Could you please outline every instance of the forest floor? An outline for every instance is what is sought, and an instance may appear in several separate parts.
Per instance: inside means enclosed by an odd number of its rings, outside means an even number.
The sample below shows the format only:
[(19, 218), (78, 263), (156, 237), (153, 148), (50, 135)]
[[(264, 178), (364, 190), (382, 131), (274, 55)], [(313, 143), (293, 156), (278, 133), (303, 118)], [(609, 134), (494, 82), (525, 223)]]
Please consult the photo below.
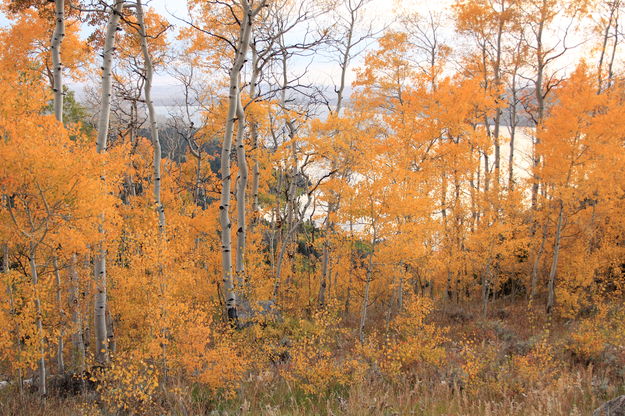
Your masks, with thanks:
[[(238, 387), (235, 395), (217, 396), (198, 385), (188, 385), (171, 379), (166, 392), (160, 389), (151, 407), (141, 410), (105, 412), (94, 392), (66, 397), (52, 395), (43, 401), (33, 393), (18, 394), (12, 386), (0, 390), (0, 415), (129, 415), (133, 414), (160, 415), (428, 415), (435, 416), (485, 415), (552, 416), (589, 415), (602, 403), (624, 393), (623, 365), (625, 353), (610, 337), (610, 330), (620, 330), (609, 321), (621, 315), (591, 313), (583, 319), (550, 319), (538, 308), (529, 308), (526, 302), (494, 303), (488, 317), (483, 317), (477, 305), (451, 305), (430, 314), (429, 322), (445, 329), (445, 361), (433, 369), (402, 369), (398, 377), (389, 377), (382, 372), (368, 371), (347, 384), (330, 384), (321, 391), (311, 393), (281, 374), (283, 363), (262, 372), (250, 372)], [(382, 317), (376, 324), (385, 325)]]

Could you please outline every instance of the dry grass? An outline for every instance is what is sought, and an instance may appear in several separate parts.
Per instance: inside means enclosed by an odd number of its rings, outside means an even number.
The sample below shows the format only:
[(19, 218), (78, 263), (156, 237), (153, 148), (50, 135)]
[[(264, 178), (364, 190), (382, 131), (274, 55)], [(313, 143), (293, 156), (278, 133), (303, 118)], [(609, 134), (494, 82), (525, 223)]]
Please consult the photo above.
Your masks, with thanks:
[[(306, 395), (281, 381), (269, 387), (262, 381), (245, 383), (238, 399), (216, 402), (200, 391), (189, 389), (188, 394), (177, 395), (169, 394), (163, 396), (160, 408), (152, 414), (183, 415), (262, 415), (270, 416), (285, 415), (409, 415), (432, 416), (556, 416), (589, 415), (605, 398), (600, 396), (612, 396), (619, 393), (614, 389), (599, 395), (596, 390), (597, 378), (590, 367), (587, 371), (563, 376), (547, 391), (531, 391), (519, 398), (506, 397), (492, 398), (487, 391), (470, 394), (446, 385), (403, 384), (397, 385), (378, 379), (371, 379), (355, 384), (345, 391), (334, 391), (318, 396)], [(94, 415), (98, 410), (88, 398), (79, 396), (65, 399), (52, 397), (44, 401), (31, 394), (22, 397), (8, 390), (0, 395), (0, 414), (8, 416), (18, 415), (47, 416)]]
[[(191, 386), (180, 380), (172, 380), (166, 391), (160, 391), (153, 406), (145, 415), (267, 415), (407, 415), (440, 416), (555, 416), (588, 415), (603, 402), (623, 393), (623, 376), (615, 365), (600, 361), (584, 362), (568, 354), (564, 344), (571, 325), (565, 321), (551, 322), (539, 313), (527, 313), (527, 305), (519, 304), (496, 305), (496, 312), (485, 318), (469, 306), (452, 308), (434, 313), (433, 320), (437, 325), (449, 327), (448, 359), (440, 371), (426, 375), (418, 370), (408, 372), (399, 379), (389, 379), (378, 372), (370, 371), (348, 386), (333, 387), (317, 394), (307, 394), (300, 388), (280, 375), (278, 368), (268, 369), (261, 374), (250, 374), (233, 398), (219, 397), (200, 386)], [(77, 415), (120, 415), (133, 413), (107, 413), (97, 403), (93, 394), (66, 398), (51, 397), (44, 401), (29, 392), (22, 397), (10, 387), (0, 391), (0, 415), (56, 416)], [(532, 344), (539, 334), (549, 334), (547, 340), (554, 347), (553, 361), (554, 371), (547, 377), (529, 382), (514, 366), (509, 354), (519, 345)], [(449, 368), (458, 368), (460, 344), (467, 338), (474, 339), (478, 354), (482, 344), (494, 349), (494, 355), (477, 356), (483, 360), (490, 356), (493, 361), (483, 377), (472, 384), (463, 382), (462, 378), (452, 377)]]

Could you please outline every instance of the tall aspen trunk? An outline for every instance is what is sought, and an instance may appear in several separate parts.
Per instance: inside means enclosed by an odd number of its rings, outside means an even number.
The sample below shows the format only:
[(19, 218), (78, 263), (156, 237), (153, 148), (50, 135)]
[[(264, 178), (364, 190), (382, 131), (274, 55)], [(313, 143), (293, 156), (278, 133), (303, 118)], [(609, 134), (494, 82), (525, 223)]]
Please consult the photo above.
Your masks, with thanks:
[(115, 36), (118, 29), (120, 18), (123, 10), (124, 0), (115, 0), (110, 13), (106, 28), (105, 39), (102, 56), (103, 58), (102, 68), (101, 104), (98, 122), (97, 151), (100, 153), (106, 152), (107, 147), (112, 89), (112, 71), (113, 55), (115, 51)]
[[(494, 124), (493, 139), (495, 152), (494, 167), (494, 176), (495, 198), (498, 198), (498, 194), (500, 185), (500, 130), (502, 110), (498, 105), (495, 110)], [(494, 81), (495, 87), (500, 88), (501, 86), (501, 66), (502, 44), (502, 37), (504, 29), (504, 22), (502, 17), (500, 17), (497, 34), (496, 47), (496, 57), (494, 71)], [(502, 97), (498, 94), (497, 98), (502, 100)]]
[[(152, 98), (153, 68), (153, 62), (148, 47), (148, 36), (145, 24), (143, 6), (141, 0), (136, 0), (136, 9), (137, 21), (139, 28), (139, 34), (141, 38), (141, 49), (143, 57), (145, 74), (144, 96), (148, 112), (148, 116), (153, 148), (153, 193), (155, 208), (158, 218), (158, 248), (157, 273), (160, 280), (159, 284), (160, 290), (160, 314), (163, 321), (166, 319), (166, 307), (165, 303), (166, 289), (166, 284), (163, 271), (162, 261), (164, 238), (166, 223), (165, 212), (161, 197), (162, 179), (161, 175), (162, 151), (155, 110)], [(167, 353), (166, 343), (161, 341), (161, 349), (163, 374), (166, 380), (168, 376)], [(160, 334), (164, 339), (169, 331), (165, 323), (160, 329)], [(112, 326), (113, 323), (112, 316), (109, 320)]]
[(530, 302), (533, 301), (537, 293), (538, 276), (540, 265), (540, 263), (544, 249), (547, 237), (547, 226), (546, 222), (543, 226), (540, 246), (536, 252), (532, 268), (531, 281), (530, 298)]
[(79, 287), (77, 267), (77, 255), (73, 254), (68, 271), (70, 284), (69, 299), (68, 299), (71, 312), (73, 331), (71, 336), (72, 346), (72, 352), (71, 356), (73, 369), (77, 372), (82, 372), (85, 368), (85, 348), (83, 336), (83, 327), (81, 310), (81, 306), (79, 298)]
[(36, 244), (31, 241), (29, 252), (29, 262), (34, 295), (33, 300), (35, 309), (36, 319), (37, 336), (39, 337), (39, 354), (37, 374), (38, 390), (41, 396), (47, 396), (47, 385), (46, 380), (47, 374), (45, 360), (45, 340), (43, 331), (42, 314), (41, 303), (39, 298), (38, 281), (38, 273), (36, 261)]
[(509, 147), (508, 170), (508, 191), (511, 192), (514, 190), (514, 158), (515, 144), (517, 121), (517, 98), (518, 94), (516, 84), (518, 65), (516, 65), (513, 72), (511, 82), (512, 104), (510, 107), (510, 138)]
[(56, 283), (56, 298), (59, 316), (60, 316), (59, 325), (59, 334), (57, 344), (57, 363), (58, 371), (61, 375), (65, 373), (64, 350), (65, 321), (64, 320), (65, 314), (62, 299), (62, 285), (58, 263), (58, 259), (55, 255), (53, 258), (53, 265)]
[(369, 299), (370, 285), (372, 280), (373, 274), (373, 258), (375, 247), (375, 232), (374, 234), (374, 238), (372, 242), (372, 248), (369, 254), (368, 262), (363, 299), (361, 307), (361, 313), (359, 327), (359, 339), (360, 343), (364, 343), (364, 330), (365, 328), (368, 309)]
[[(115, 0), (107, 23), (103, 53), (101, 97), (101, 104), (97, 130), (97, 153), (106, 153), (107, 147), (112, 89), (112, 64), (115, 47), (115, 38), (124, 4), (123, 0)], [(99, 229), (102, 237), (96, 252), (96, 257), (94, 261), (94, 273), (96, 284), (96, 291), (94, 305), (95, 354), (96, 361), (103, 366), (109, 362), (108, 345), (108, 338), (106, 321), (107, 303), (106, 247), (105, 249), (104, 213), (100, 217)], [(103, 171), (102, 176), (104, 182), (105, 176)]]
[(555, 281), (557, 273), (558, 262), (561, 243), (561, 234), (563, 219), (563, 202), (560, 200), (559, 213), (555, 233), (553, 253), (553, 258), (549, 276), (548, 287), (548, 298), (546, 310), (549, 315), (551, 313), (555, 304)]
[[(17, 361), (21, 361), (22, 351), (22, 347), (20, 337), (19, 322), (14, 327), (15, 337), (14, 341), (15, 345)], [(8, 244), (2, 244), (2, 273), (8, 273), (10, 269), (9, 260), (9, 251)], [(7, 282), (7, 294), (9, 301), (9, 312), (14, 315), (16, 314), (15, 299), (13, 291), (13, 285)], [(23, 396), (23, 377), (22, 368), (17, 368), (17, 380), (19, 395)]]
[[(318, 296), (318, 302), (320, 307), (324, 307), (326, 302), (326, 290), (329, 274), (332, 250), (328, 239), (330, 235), (334, 233), (333, 214), (337, 211), (339, 204), (339, 196), (332, 193), (331, 196), (334, 199), (328, 202), (328, 210), (326, 218), (326, 240), (323, 245), (322, 260), (322, 273)], [(339, 63), (341, 70), (340, 80), (338, 88), (336, 88), (337, 101), (334, 113), (338, 118), (340, 116), (343, 104), (345, 85), (346, 87), (346, 77), (351, 58), (351, 52), (354, 45), (353, 35), (357, 20), (356, 12), (360, 9), (361, 4), (354, 9), (350, 9), (350, 18), (346, 36), (345, 47)], [(331, 168), (332, 171), (336, 171), (338, 161), (332, 159)]]
[(619, 6), (620, 1), (615, 1), (610, 4), (610, 13), (608, 19), (602, 38), (602, 42), (600, 56), (598, 64), (597, 74), (598, 80), (598, 85), (597, 92), (599, 95), (602, 91), (603, 83), (603, 68), (607, 47), (610, 31), (616, 10)]
[[(614, 26), (613, 45), (612, 49), (611, 58), (608, 67), (608, 77), (607, 88), (611, 88), (614, 76), (614, 64), (616, 56), (618, 46), (619, 42), (619, 35), (620, 31), (619, 27), (619, 23), (620, 7), (616, 7), (616, 15), (614, 21)], [(616, 3), (620, 5), (621, 1), (620, 0)]]
[(323, 308), (325, 306), (326, 298), (326, 293), (327, 283), (328, 279), (330, 255), (329, 251), (329, 245), (324, 242), (322, 256), (322, 275), (318, 295), (318, 301), (319, 307)]
[[(535, 137), (533, 143), (533, 166), (534, 170), (533, 175), (533, 180), (531, 192), (531, 206), (533, 210), (537, 210), (537, 202), (540, 178), (538, 177), (537, 170), (540, 164), (540, 157), (537, 152), (537, 147), (540, 143), (540, 139), (538, 137), (538, 130), (542, 124), (544, 113), (543, 77), (545, 64), (544, 61), (542, 40), (544, 28), (544, 21), (541, 17), (537, 33), (537, 46), (536, 51), (537, 67), (537, 71), (535, 83), (535, 96), (537, 108), (536, 125)], [(543, 0), (543, 8), (544, 6), (545, 0)]]
[(159, 133), (154, 106), (152, 99), (153, 63), (148, 49), (147, 34), (145, 26), (143, 9), (141, 0), (136, 1), (137, 18), (141, 40), (141, 48), (144, 62), (145, 72), (144, 95), (147, 108), (151, 135), (153, 147), (153, 192), (155, 207), (158, 217), (159, 234), (162, 236), (164, 232), (166, 223), (164, 209), (161, 198), (161, 170), (162, 154), (161, 143), (159, 137)]
[[(259, 199), (260, 172), (259, 153), (261, 146), (259, 139), (258, 124), (256, 120), (252, 120), (250, 124), (250, 132), (252, 143), (253, 158), (251, 187), (252, 205), (252, 217), (250, 227), (252, 231), (259, 221), (260, 212)], [(260, 74), (260, 70), (258, 67), (258, 56), (256, 48), (252, 48), (252, 72), (250, 82), (250, 97), (253, 101), (256, 97), (256, 90)]]
[(403, 309), (403, 303), (404, 305), (403, 299), (404, 295), (403, 294), (404, 289), (403, 288), (403, 276), (400, 275), (399, 278), (398, 287), (397, 302), (398, 308), (398, 312), (401, 312)]
[[(296, 171), (297, 161), (295, 160), (290, 179), (287, 194), (288, 199), (285, 207), (286, 213), (286, 220), (283, 226), (287, 231), (283, 235), (280, 242), (280, 248), (278, 252), (278, 256), (276, 262), (273, 293), (273, 299), (274, 303), (277, 303), (281, 282), (281, 277), (283, 266), (283, 262), (287, 251), (288, 245), (292, 236), (296, 230), (296, 226), (294, 224), (294, 215), (296, 191)], [(295, 150), (291, 153), (295, 156)]]
[(236, 196), (237, 204), (237, 246), (235, 264), (235, 269), (237, 284), (242, 293), (243, 286), (245, 281), (245, 257), (247, 230), (246, 217), (246, 192), (248, 180), (248, 169), (246, 155), (244, 135), (246, 119), (245, 116), (245, 111), (242, 104), (240, 94), (237, 96), (237, 124), (238, 126), (236, 144), (238, 171)]
[(229, 73), (229, 96), (228, 109), (223, 142), (221, 152), (221, 180), (222, 184), (220, 208), (220, 222), (222, 246), (222, 276), (224, 284), (226, 311), (228, 319), (235, 324), (238, 320), (237, 311), (237, 300), (232, 270), (232, 260), (231, 223), (229, 214), (231, 186), (231, 155), (233, 131), (237, 107), (238, 107), (240, 90), (239, 85), (239, 76), (246, 59), (247, 51), (249, 46), (252, 26), (253, 12), (248, 0), (240, 0), (243, 11), (235, 59)]
[(96, 289), (94, 311), (95, 352), (95, 359), (101, 365), (105, 365), (109, 362), (108, 340), (108, 336), (106, 320), (107, 298), (106, 277), (106, 249), (100, 248), (95, 260), (94, 269), (94, 273), (96, 281)]
[(488, 311), (488, 305), (491, 292), (490, 276), (491, 270), (491, 259), (488, 259), (486, 266), (482, 274), (482, 312), (483, 316), (486, 316)]
[(291, 144), (291, 151), (292, 165), (290, 171), (287, 175), (289, 177), (286, 195), (287, 199), (285, 206), (286, 218), (281, 231), (282, 236), (280, 248), (276, 262), (276, 266), (274, 279), (273, 298), (274, 303), (277, 303), (281, 282), (281, 275), (283, 266), (283, 262), (289, 244), (293, 235), (297, 229), (299, 222), (295, 215), (298, 208), (296, 203), (297, 191), (297, 187), (296, 183), (297, 179), (298, 169), (297, 144), (295, 138), (296, 130), (286, 110), (286, 89), (288, 85), (287, 58), (284, 48), (282, 51), (282, 81), (281, 98), (280, 102), (286, 119), (285, 122)]
[(55, 0), (55, 30), (54, 30), (51, 42), (52, 67), (53, 77), (53, 88), (54, 100), (53, 104), (55, 117), (59, 122), (63, 123), (63, 90), (62, 67), (61, 56), (60, 52), (63, 39), (65, 35), (64, 2), (64, 0)]

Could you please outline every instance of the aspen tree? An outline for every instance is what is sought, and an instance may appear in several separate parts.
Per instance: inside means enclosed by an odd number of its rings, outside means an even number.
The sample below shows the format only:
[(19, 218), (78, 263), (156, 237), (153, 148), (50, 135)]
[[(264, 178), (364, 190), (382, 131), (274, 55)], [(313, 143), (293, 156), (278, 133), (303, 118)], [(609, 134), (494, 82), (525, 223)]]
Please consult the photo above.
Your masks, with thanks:
[(40, 339), (40, 347), (38, 363), (38, 374), (37, 374), (39, 394), (43, 396), (47, 396), (47, 372), (45, 360), (45, 339), (43, 331), (42, 310), (38, 287), (39, 281), (39, 277), (36, 258), (38, 243), (31, 241), (29, 244), (29, 262), (31, 277), (31, 281), (34, 289), (34, 293), (33, 301), (35, 305), (36, 323), (37, 332)]
[(68, 276), (70, 284), (70, 290), (68, 299), (72, 323), (74, 330), (71, 335), (72, 349), (71, 360), (71, 364), (74, 371), (79, 373), (84, 371), (85, 363), (85, 352), (84, 331), (79, 291), (78, 270), (77, 272), (78, 262), (76, 253), (72, 253), (70, 264), (68, 271)]
[(165, 218), (165, 213), (161, 198), (161, 168), (162, 156), (161, 143), (159, 137), (159, 131), (156, 118), (156, 114), (152, 98), (153, 66), (152, 59), (148, 47), (148, 36), (145, 24), (143, 8), (141, 0), (137, 0), (136, 4), (137, 18), (139, 29), (139, 35), (141, 39), (141, 49), (144, 62), (144, 75), (145, 79), (144, 90), (144, 95), (148, 113), (150, 130), (153, 148), (153, 192), (155, 204), (155, 209), (158, 215), (159, 233), (161, 237), (165, 230), (166, 221)]
[(231, 178), (231, 162), (230, 158), (235, 118), (240, 99), (239, 75), (246, 61), (254, 18), (265, 5), (265, 0), (255, 6), (251, 0), (240, 0), (239, 4), (242, 9), (242, 14), (238, 39), (236, 44), (234, 61), (229, 72), (228, 108), (221, 154), (221, 178), (222, 184), (220, 209), (220, 219), (222, 246), (222, 273), (226, 302), (226, 311), (228, 319), (235, 324), (238, 320), (237, 311), (237, 301), (232, 269), (232, 253), (230, 209)]
[(64, 317), (63, 298), (63, 289), (57, 256), (53, 256), (53, 264), (56, 287), (56, 298), (59, 316), (60, 316), (59, 329), (59, 334), (57, 342), (57, 368), (59, 373), (61, 374), (65, 373), (64, 348), (65, 324), (63, 317)]
[[(111, 8), (106, 28), (102, 58), (102, 76), (100, 113), (97, 128), (97, 153), (105, 153), (107, 149), (111, 101), (112, 71), (113, 55), (115, 51), (115, 39), (124, 5), (124, 0), (115, 0)], [(104, 238), (104, 214), (100, 219), (100, 232), (103, 236), (97, 249), (94, 267), (96, 286), (96, 292), (94, 305), (95, 311), (95, 337), (96, 361), (103, 365), (107, 364), (109, 359), (108, 346), (108, 338), (106, 321), (107, 311), (107, 288), (106, 251)]]
[(61, 54), (61, 46), (65, 33), (64, 0), (55, 0), (55, 27), (51, 43), (51, 50), (52, 60), (54, 103), (53, 105), (55, 118), (62, 123), (63, 121), (63, 80)]
[[(29, 225), (28, 231), (21, 228), (13, 211), (13, 201), (8, 201), (7, 206), (12, 222), (16, 228), (28, 241), (28, 260), (30, 276), (33, 292), (32, 303), (33, 301), (35, 316), (35, 326), (38, 339), (38, 348), (37, 371), (36, 375), (38, 391), (40, 395), (45, 397), (48, 393), (47, 386), (47, 372), (45, 357), (46, 343), (43, 326), (43, 315), (40, 295), (39, 274), (37, 262), (37, 249), (47, 233), (48, 219), (44, 219), (42, 224), (35, 224), (33, 213), (28, 201), (22, 200), (27, 217)], [(47, 209), (48, 207), (42, 192), (41, 194)], [(36, 235), (40, 231), (41, 236)]]
[(237, 235), (235, 267), (235, 273), (238, 285), (242, 288), (245, 278), (245, 255), (247, 230), (246, 207), (246, 196), (248, 180), (248, 167), (247, 163), (244, 137), (246, 120), (245, 113), (241, 98), (240, 92), (237, 98), (237, 135), (235, 144), (236, 148), (238, 171), (236, 195), (237, 215)]
[[(357, 33), (358, 24), (362, 24), (362, 16), (365, 6), (370, 2), (366, 0), (359, 0), (355, 2), (350, 0), (341, 2), (340, 6), (344, 6), (346, 10), (346, 17), (339, 11), (340, 32), (332, 45), (338, 55), (338, 62), (340, 70), (339, 84), (335, 86), (336, 100), (336, 105), (331, 111), (335, 117), (340, 117), (343, 104), (345, 88), (347, 84), (346, 79), (350, 64), (353, 59), (360, 51), (354, 49), (373, 36), (373, 31), (371, 27), (367, 28), (364, 33)], [(326, 290), (331, 271), (331, 246), (329, 240), (331, 236), (335, 231), (334, 217), (339, 207), (340, 197), (330, 190), (331, 195), (327, 203), (327, 211), (325, 222), (326, 239), (323, 244), (322, 259), (322, 274), (317, 297), (319, 306), (324, 308), (326, 301)], [(338, 170), (338, 160), (330, 160), (330, 170)]]

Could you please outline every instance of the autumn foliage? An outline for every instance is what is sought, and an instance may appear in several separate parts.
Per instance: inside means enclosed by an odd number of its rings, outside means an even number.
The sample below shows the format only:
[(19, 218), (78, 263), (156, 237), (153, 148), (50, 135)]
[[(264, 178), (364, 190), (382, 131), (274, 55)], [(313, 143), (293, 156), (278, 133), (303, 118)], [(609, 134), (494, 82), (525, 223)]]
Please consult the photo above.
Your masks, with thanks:
[[(624, 389), (625, 334), (625, 94), (621, 50), (623, 5), (619, 1), (527, 0), (459, 0), (446, 10), (414, 13), (398, 5), (392, 25), (375, 29), (375, 0), (315, 1), (267, 0), (189, 1), (187, 15), (171, 21), (142, 2), (32, 1), (3, 1), (6, 22), (0, 33), (0, 414), (63, 414), (307, 414), (560, 415), (586, 414)], [(165, 76), (177, 83), (177, 100), (152, 95), (152, 77)], [(336, 66), (330, 89), (312, 74), (317, 58)], [(111, 86), (104, 82), (109, 57)]]

